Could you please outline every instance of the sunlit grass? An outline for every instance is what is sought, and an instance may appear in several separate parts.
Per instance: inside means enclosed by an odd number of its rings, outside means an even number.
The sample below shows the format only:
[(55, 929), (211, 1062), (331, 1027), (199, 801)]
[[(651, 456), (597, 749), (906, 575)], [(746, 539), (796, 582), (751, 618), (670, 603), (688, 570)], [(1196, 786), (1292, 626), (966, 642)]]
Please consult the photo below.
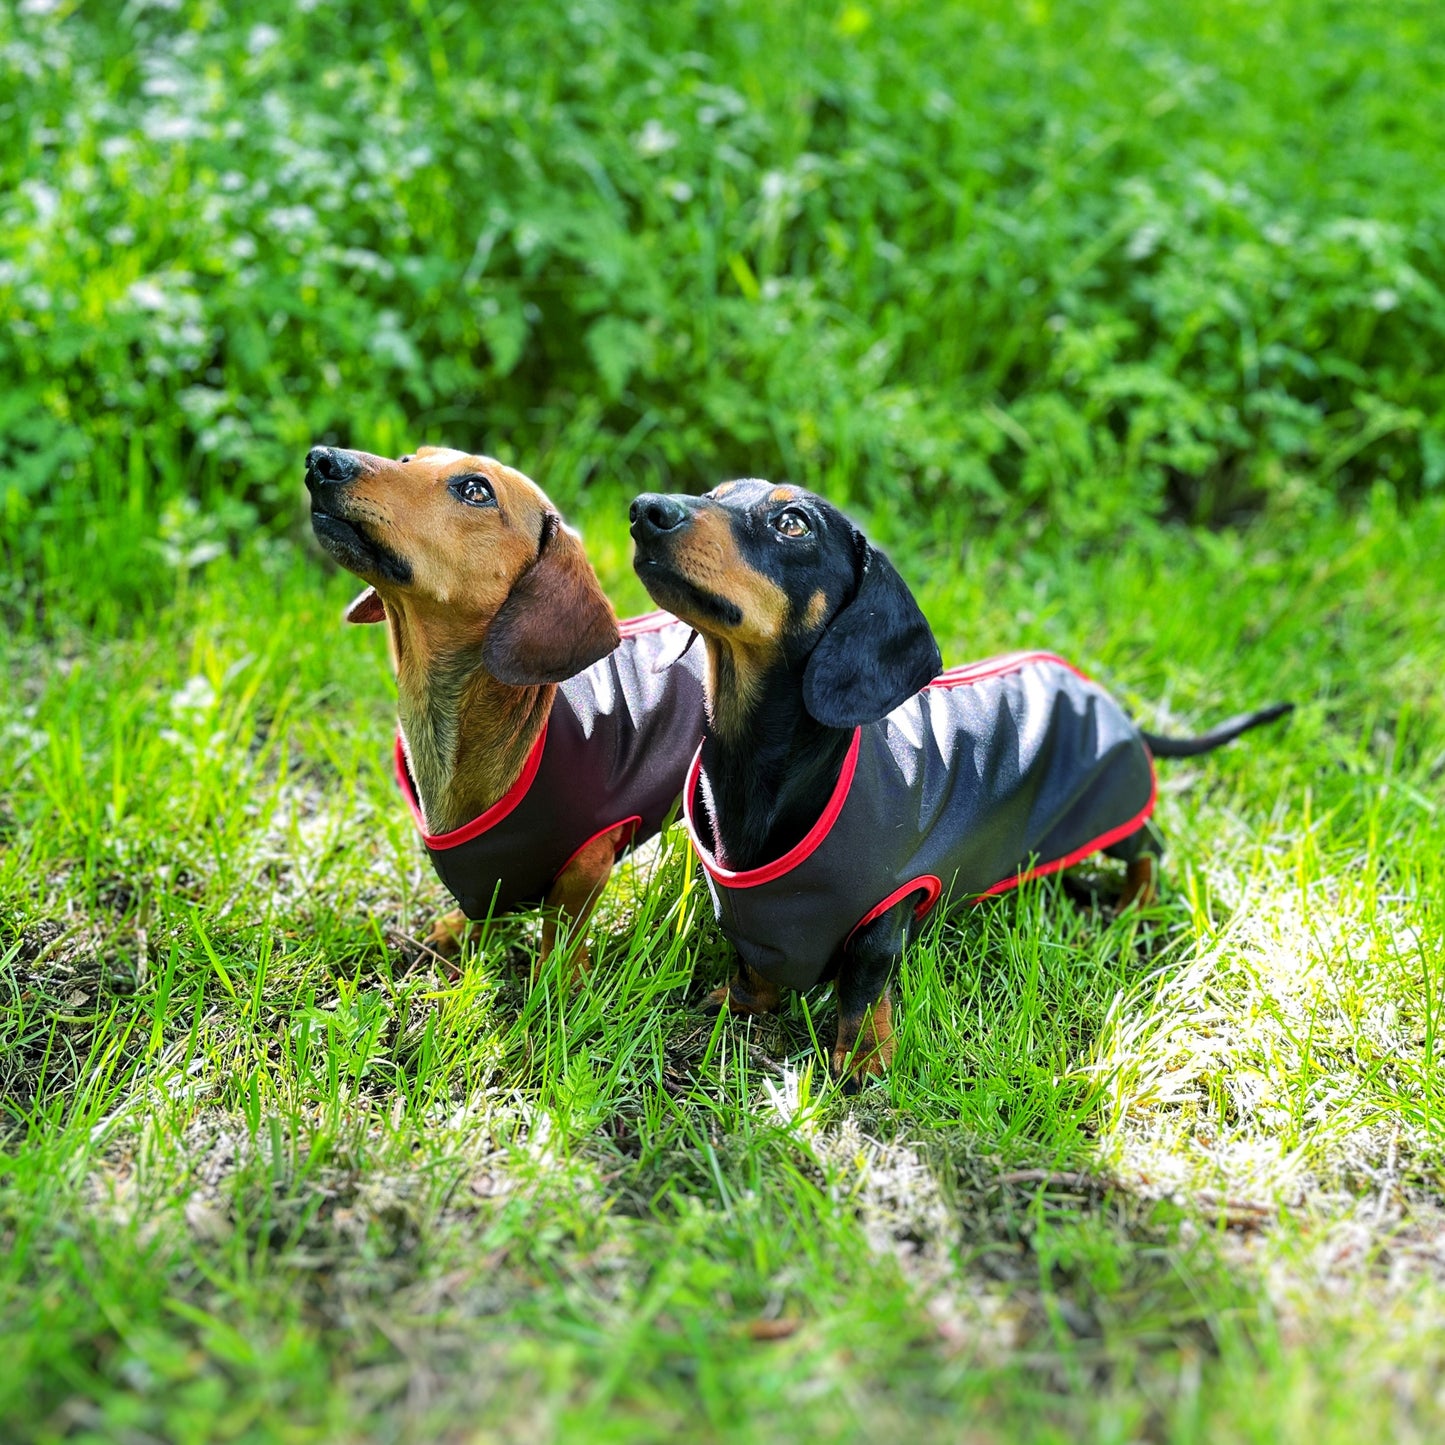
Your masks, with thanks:
[[(1106, 678), (1145, 720), (1183, 727), (1280, 695), (1301, 705), (1293, 721), (1199, 763), (1166, 766), (1161, 817), (1170, 845), (1164, 900), (1141, 918), (1110, 922), (1043, 884), (931, 927), (904, 963), (898, 1064), (886, 1083), (849, 1102), (828, 1085), (829, 995), (793, 998), (777, 1021), (711, 1021), (692, 1007), (729, 964), (676, 835), (621, 874), (602, 907), (599, 962), (585, 989), (570, 988), (565, 958), (528, 984), (535, 919), (499, 924), (450, 978), (409, 946), (442, 900), (385, 769), (393, 701), (380, 637), (337, 620), (350, 583), (285, 550), (217, 559), (108, 638), (24, 622), (6, 642), (0, 725), (14, 762), (0, 820), (0, 1324), (14, 1368), (0, 1373), (0, 1420), (10, 1438), (470, 1439), (483, 1424), (502, 1438), (886, 1438), (1230, 1440), (1428, 1438), (1440, 1422), (1436, 1367), (1415, 1341), (1437, 1328), (1441, 1255), (1442, 599), (1424, 564), (1445, 549), (1445, 512), (1400, 516), (1383, 503), (1359, 519), (1320, 520), (1282, 545), (1268, 519), (1238, 537), (1149, 533), (1106, 555), (975, 540), (965, 566), (878, 518), (954, 660), (1016, 645), (1049, 645)], [(609, 587), (624, 604), (643, 602), (625, 566), (624, 495), (595, 492), (581, 520)]]

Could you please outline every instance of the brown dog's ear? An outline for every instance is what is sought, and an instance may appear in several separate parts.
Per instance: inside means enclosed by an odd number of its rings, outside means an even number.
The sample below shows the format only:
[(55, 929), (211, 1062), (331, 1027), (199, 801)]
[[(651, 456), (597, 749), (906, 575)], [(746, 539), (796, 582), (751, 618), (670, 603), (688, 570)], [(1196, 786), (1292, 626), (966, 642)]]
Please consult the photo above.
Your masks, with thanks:
[(384, 622), (386, 616), (384, 606), (375, 588), (369, 586), (351, 602), (344, 614), (344, 619), (347, 623), (358, 624), (367, 624)]
[(554, 512), (545, 518), (537, 559), (518, 579), (487, 629), (483, 645), (483, 662), (494, 677), (508, 685), (523, 686), (564, 681), (612, 652), (621, 642), (612, 606), (603, 592), (576, 533), (565, 527)]
[(942, 659), (936, 640), (911, 591), (886, 556), (856, 531), (853, 538), (860, 557), (856, 596), (836, 616), (812, 652), (804, 671), (803, 698), (808, 714), (827, 727), (849, 728), (879, 720), (927, 685), (941, 671)]

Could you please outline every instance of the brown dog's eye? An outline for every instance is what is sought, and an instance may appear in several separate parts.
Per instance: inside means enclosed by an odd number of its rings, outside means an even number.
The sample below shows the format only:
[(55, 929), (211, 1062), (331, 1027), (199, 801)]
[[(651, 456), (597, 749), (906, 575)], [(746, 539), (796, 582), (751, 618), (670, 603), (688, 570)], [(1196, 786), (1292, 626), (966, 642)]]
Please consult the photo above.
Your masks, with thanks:
[(458, 499), (468, 505), (478, 507), (494, 506), (496, 502), (495, 493), (491, 483), (486, 477), (479, 475), (469, 475), (451, 479), (448, 487)]
[(787, 508), (772, 519), (772, 527), (782, 535), (791, 538), (799, 538), (809, 535), (812, 529), (808, 518), (804, 512), (795, 508)]

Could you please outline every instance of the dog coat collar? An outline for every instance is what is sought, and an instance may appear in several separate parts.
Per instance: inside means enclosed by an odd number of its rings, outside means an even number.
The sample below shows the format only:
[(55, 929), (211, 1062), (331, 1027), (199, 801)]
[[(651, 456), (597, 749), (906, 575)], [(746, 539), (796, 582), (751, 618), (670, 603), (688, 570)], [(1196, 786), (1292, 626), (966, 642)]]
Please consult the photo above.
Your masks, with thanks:
[(802, 989), (832, 975), (851, 934), (905, 897), (917, 895), (920, 918), (945, 895), (954, 903), (1004, 891), (1029, 878), (1057, 871), (1130, 835), (1150, 816), (1156, 798), (1152, 761), (1134, 725), (1106, 691), (1052, 653), (1014, 653), (948, 671), (881, 721), (856, 729), (832, 794), (816, 824), (795, 847), (771, 863), (741, 872), (718, 864), (696, 806), (702, 749), (692, 758), (683, 792), (684, 817), (704, 868), (723, 931), (750, 967), (778, 984)]
[(598, 836), (620, 826), (626, 828), (618, 853), (658, 833), (676, 803), (693, 749), (703, 728), (702, 652), (682, 652), (692, 629), (668, 614), (657, 612), (619, 623), (622, 641), (612, 654), (558, 686), (551, 712), (515, 783), (502, 798), (471, 822), (444, 834), (427, 834), (399, 733), (393, 750), (397, 779), (435, 870), (470, 919), (480, 919), (539, 904), (572, 859)]

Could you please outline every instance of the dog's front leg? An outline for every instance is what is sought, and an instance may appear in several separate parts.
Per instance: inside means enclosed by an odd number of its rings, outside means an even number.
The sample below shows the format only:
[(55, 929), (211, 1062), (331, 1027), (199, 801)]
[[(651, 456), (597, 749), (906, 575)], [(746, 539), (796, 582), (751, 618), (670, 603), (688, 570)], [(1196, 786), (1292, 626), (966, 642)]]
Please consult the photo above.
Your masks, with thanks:
[(915, 915), (915, 897), (909, 896), (860, 929), (849, 939), (837, 979), (838, 1020), (832, 1064), (846, 1094), (857, 1093), (870, 1076), (881, 1076), (892, 1061), (895, 1047), (892, 1015), (891, 984)]
[(1150, 854), (1142, 854), (1126, 865), (1125, 883), (1115, 908), (1116, 913), (1122, 913), (1131, 907), (1147, 908), (1156, 901), (1159, 858)]
[(1156, 824), (1151, 819), (1134, 832), (1105, 850), (1106, 855), (1126, 862), (1125, 884), (1111, 911), (1117, 915), (1132, 907), (1148, 908), (1156, 901), (1161, 858), (1164, 851), (1164, 839)]
[(429, 932), (421, 941), (422, 947), (432, 952), (445, 962), (450, 963), (458, 957), (471, 924), (463, 910), (457, 908), (435, 920)]
[(752, 970), (745, 962), (739, 960), (738, 972), (728, 984), (713, 990), (708, 996), (703, 1007), (705, 1012), (714, 1013), (726, 1007), (730, 1013), (745, 1017), (777, 1012), (781, 998), (781, 993), (778, 985)]
[(619, 827), (592, 840), (571, 860), (554, 882), (544, 903), (542, 941), (537, 971), (545, 964), (556, 947), (559, 924), (564, 925), (568, 936), (578, 939), (574, 953), (574, 972), (579, 977), (590, 969), (590, 956), (585, 938), (579, 938), (610, 876), (618, 847), (623, 837), (623, 828)]

